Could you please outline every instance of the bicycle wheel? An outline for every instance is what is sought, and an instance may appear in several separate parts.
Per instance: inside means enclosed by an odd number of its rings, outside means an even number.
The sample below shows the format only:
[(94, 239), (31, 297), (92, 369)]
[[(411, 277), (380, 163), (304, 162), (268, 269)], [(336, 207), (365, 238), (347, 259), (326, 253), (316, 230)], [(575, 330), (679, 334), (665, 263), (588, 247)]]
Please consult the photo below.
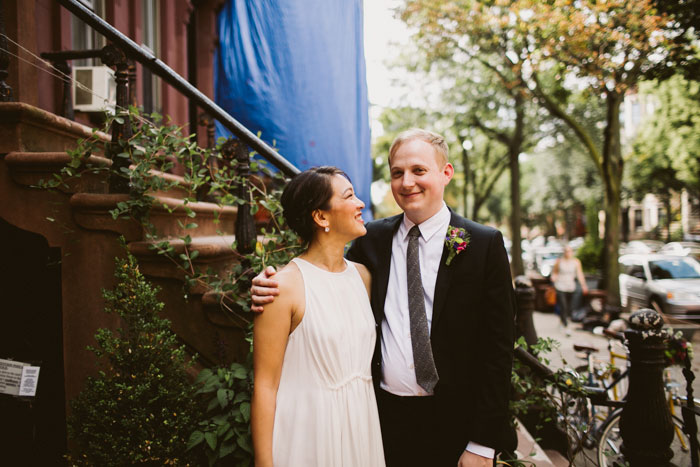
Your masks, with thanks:
[[(622, 439), (620, 432), (619, 423), (622, 411), (619, 409), (607, 420), (598, 443), (597, 452), (598, 463), (599, 467), (609, 467), (625, 465), (624, 459), (620, 450), (622, 443)], [(686, 434), (682, 431), (682, 420), (675, 416), (673, 417), (674, 427), (674, 437), (671, 447), (673, 454), (672, 462), (676, 465), (681, 466), (687, 466), (691, 465), (690, 441)]]

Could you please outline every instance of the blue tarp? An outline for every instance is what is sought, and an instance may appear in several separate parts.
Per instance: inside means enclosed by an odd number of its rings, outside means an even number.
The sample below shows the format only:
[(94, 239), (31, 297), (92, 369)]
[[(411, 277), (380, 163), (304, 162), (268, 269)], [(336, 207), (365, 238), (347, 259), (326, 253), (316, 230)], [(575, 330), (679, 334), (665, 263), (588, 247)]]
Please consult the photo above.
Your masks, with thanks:
[[(215, 99), (218, 104), (254, 133), (261, 132), (262, 139), (276, 147), (282, 155), (301, 170), (320, 165), (334, 165), (349, 173), (358, 195), (366, 204), (365, 215), (369, 217), (370, 186), (372, 175), (367, 89), (363, 43), (363, 21), (362, 0), (228, 0), (218, 17), (219, 42), (215, 72)], [(229, 136), (227, 130), (217, 125), (218, 136)]]

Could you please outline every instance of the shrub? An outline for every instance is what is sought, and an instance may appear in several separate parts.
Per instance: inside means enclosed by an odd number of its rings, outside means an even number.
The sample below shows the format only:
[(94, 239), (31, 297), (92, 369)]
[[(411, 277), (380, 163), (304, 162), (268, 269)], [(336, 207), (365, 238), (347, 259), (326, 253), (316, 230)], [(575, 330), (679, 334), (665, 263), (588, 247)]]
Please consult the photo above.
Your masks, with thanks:
[(71, 404), (72, 412), (68, 421), (69, 435), (78, 446), (75, 457), (69, 460), (78, 465), (121, 466), (137, 464), (170, 465), (190, 465), (190, 454), (186, 452), (186, 443), (200, 411), (195, 398), (196, 388), (185, 373), (188, 366), (184, 346), (179, 346), (167, 320), (158, 316), (164, 305), (156, 299), (157, 288), (150, 285), (139, 271), (135, 258), (129, 254), (126, 259), (117, 259), (115, 276), (118, 282), (113, 290), (102, 292), (106, 302), (105, 312), (118, 314), (123, 319), (123, 327), (114, 332), (108, 329), (99, 329), (96, 335), (97, 347), (91, 348), (103, 368), (95, 378), (89, 378), (85, 388)]
[(583, 270), (587, 272), (594, 272), (602, 269), (603, 255), (603, 242), (601, 239), (591, 236), (587, 236), (583, 244), (577, 252), (577, 257), (581, 262)]
[(246, 467), (252, 465), (253, 452), (250, 425), (252, 381), (252, 365), (249, 361), (246, 366), (236, 363), (216, 369), (203, 369), (196, 380), (201, 386), (197, 393), (203, 396), (207, 404), (206, 418), (200, 422), (197, 428), (189, 438), (187, 449), (204, 453), (210, 467), (216, 465), (234, 465), (238, 467)]

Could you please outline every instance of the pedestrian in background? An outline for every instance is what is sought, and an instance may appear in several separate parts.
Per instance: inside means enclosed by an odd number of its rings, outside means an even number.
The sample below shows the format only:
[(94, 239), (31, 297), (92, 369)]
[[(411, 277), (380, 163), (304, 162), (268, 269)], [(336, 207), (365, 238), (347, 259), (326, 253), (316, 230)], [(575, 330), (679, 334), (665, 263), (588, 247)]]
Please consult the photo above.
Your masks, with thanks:
[(568, 328), (568, 321), (571, 315), (574, 295), (576, 288), (576, 281), (578, 278), (583, 294), (587, 294), (588, 290), (583, 273), (581, 263), (578, 259), (573, 256), (573, 249), (567, 245), (564, 250), (563, 256), (558, 258), (553, 268), (551, 277), (556, 291), (557, 303), (560, 314), (561, 323), (565, 330), (567, 337), (571, 334)]

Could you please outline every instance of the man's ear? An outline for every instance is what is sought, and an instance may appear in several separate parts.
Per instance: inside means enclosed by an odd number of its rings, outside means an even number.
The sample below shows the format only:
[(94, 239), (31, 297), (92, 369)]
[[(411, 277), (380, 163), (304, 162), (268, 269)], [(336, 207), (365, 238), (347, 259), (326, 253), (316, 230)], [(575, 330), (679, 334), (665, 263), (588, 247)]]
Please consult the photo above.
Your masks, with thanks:
[(311, 214), (312, 218), (315, 223), (320, 229), (324, 229), (330, 225), (329, 220), (325, 212), (320, 209), (315, 209)]
[(453, 178), (454, 174), (454, 168), (452, 164), (448, 162), (449, 163), (446, 163), (443, 169), (443, 173), (447, 180), (447, 184)]

